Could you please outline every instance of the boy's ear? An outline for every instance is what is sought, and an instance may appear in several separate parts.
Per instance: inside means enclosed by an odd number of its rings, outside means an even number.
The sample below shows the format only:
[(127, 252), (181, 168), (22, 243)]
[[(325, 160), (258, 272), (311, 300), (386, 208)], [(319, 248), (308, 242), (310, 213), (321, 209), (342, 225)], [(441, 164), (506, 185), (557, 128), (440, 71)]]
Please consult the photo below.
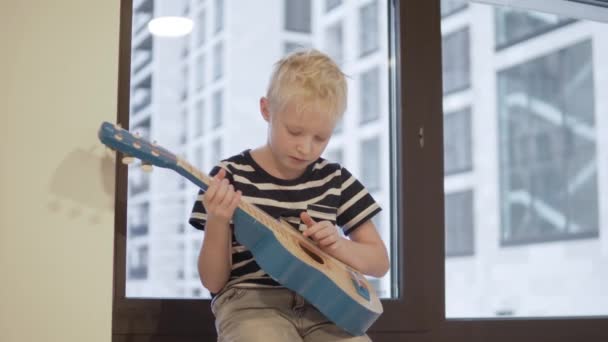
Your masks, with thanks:
[(261, 97), (260, 100), (260, 111), (265, 121), (269, 122), (270, 118), (269, 103), (268, 99), (265, 97)]

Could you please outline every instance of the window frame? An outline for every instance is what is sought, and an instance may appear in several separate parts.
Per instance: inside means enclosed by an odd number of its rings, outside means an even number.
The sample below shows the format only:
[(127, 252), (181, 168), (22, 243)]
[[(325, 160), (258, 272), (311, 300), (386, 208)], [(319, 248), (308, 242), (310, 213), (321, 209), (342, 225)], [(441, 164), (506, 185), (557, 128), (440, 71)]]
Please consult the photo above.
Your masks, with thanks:
[[(391, 125), (399, 150), (391, 143), (391, 153), (398, 158), (391, 171), (396, 181), (393, 194), (400, 206), (395, 212), (406, 213), (393, 219), (401, 233), (391, 241), (393, 257), (400, 269), (393, 277), (399, 285), (402, 296), (396, 299), (383, 300), (384, 312), (368, 333), (376, 341), (406, 340), (411, 341), (507, 341), (536, 342), (542, 338), (557, 341), (583, 340), (592, 341), (608, 339), (608, 317), (518, 319), (445, 319), (444, 234), (443, 144), (442, 77), (441, 58), (440, 1), (409, 1), (387, 0), (394, 10), (394, 16), (389, 16), (389, 22), (397, 28), (398, 34), (391, 37), (391, 52), (399, 51), (389, 61), (394, 68), (396, 97), (391, 93), (393, 109), (404, 115), (391, 115)], [(127, 176), (127, 166), (116, 162), (114, 266), (112, 322), (112, 341), (152, 340), (159, 341), (199, 341), (215, 337), (214, 317), (210, 311), (210, 300), (138, 299), (125, 299)], [(132, 0), (121, 0), (117, 122), (124, 127), (129, 127), (129, 115)]]

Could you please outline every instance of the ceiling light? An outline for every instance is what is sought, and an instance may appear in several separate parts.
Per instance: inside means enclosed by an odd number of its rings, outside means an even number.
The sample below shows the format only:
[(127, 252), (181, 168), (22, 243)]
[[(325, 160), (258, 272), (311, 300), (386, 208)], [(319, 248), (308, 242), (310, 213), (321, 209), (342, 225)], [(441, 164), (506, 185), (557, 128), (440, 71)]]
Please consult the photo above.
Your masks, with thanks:
[(167, 16), (165, 17), (158, 17), (151, 20), (148, 24), (148, 30), (154, 35), (164, 37), (178, 37), (183, 36), (188, 34), (192, 31), (193, 27), (193, 21), (190, 19), (185, 17)]

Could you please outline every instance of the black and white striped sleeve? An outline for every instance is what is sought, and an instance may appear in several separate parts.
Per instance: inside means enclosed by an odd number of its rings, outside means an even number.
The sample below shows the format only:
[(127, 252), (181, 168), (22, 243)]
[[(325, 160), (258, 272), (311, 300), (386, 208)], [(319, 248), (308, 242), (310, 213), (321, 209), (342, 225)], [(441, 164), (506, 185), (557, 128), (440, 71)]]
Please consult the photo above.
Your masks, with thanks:
[(354, 177), (346, 168), (342, 167), (341, 172), (340, 204), (338, 209), (337, 222), (338, 226), (342, 227), (345, 235), (349, 234), (365, 222), (381, 211), (381, 208), (361, 182)]

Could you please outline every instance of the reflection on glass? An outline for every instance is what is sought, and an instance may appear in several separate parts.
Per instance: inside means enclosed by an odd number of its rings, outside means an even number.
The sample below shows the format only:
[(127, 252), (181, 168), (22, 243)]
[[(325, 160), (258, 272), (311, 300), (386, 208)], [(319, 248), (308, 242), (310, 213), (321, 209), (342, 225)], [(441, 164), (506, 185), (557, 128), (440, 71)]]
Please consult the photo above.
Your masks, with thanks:
[[(207, 173), (222, 158), (265, 143), (267, 126), (259, 113), (258, 101), (265, 93), (273, 64), (286, 53), (302, 47), (316, 47), (340, 61), (349, 81), (349, 106), (326, 151), (327, 159), (341, 163), (373, 190), (372, 194), (384, 209), (374, 220), (386, 244), (390, 246), (391, 229), (388, 130), (388, 90), (381, 85), (388, 84), (387, 38), (386, 0), (364, 1), (282, 0), (281, 6), (263, 6), (258, 1), (242, 0), (221, 1), (142, 0), (134, 2), (134, 16), (145, 26), (144, 21), (156, 16), (177, 14), (188, 16), (196, 22), (192, 36), (170, 39), (152, 37), (147, 30), (133, 30), (132, 42), (131, 107), (130, 118), (131, 129), (146, 127), (146, 136), (178, 155), (186, 157), (188, 162)], [(148, 176), (133, 166), (129, 168), (128, 231), (139, 233), (130, 235), (127, 244), (127, 296), (155, 298), (209, 297), (209, 292), (203, 288), (198, 277), (197, 259), (204, 234), (187, 225), (189, 212), (198, 192), (195, 186), (172, 171), (158, 168)], [(373, 284), (381, 297), (393, 297), (390, 274), (380, 279), (373, 279)], [(362, 23), (349, 26), (345, 23)]]
[(597, 140), (608, 131), (604, 118), (608, 105), (601, 95), (608, 90), (608, 69), (603, 61), (608, 60), (608, 43), (605, 24), (571, 20), (537, 12), (470, 3), (467, 7), (442, 19), (444, 87), (445, 244), (446, 315), (450, 318), (608, 315), (608, 297), (604, 294), (608, 279), (608, 241), (602, 235), (608, 212), (602, 205), (606, 198), (607, 151)]
[(574, 21), (572, 19), (560, 17), (553, 14), (520, 10), (512, 8), (497, 7), (495, 10), (495, 21), (496, 47), (502, 47), (507, 46), (544, 33), (563, 25)]
[(442, 57), (443, 83), (443, 92), (447, 93), (464, 90), (470, 86), (470, 82), (469, 31), (468, 27), (466, 27), (454, 32), (444, 35), (442, 42), (442, 48), (443, 52)]
[(509, 144), (501, 145), (501, 177), (504, 185), (501, 193), (502, 215), (503, 220), (501, 236), (501, 242), (506, 244), (542, 241), (579, 236), (598, 236), (598, 206), (593, 69), (591, 54), (591, 42), (587, 40), (500, 72), (498, 78), (499, 119), (501, 128), (500, 136), (509, 140)]
[(467, 7), (468, 0), (441, 0), (441, 13), (442, 17), (444, 17), (457, 12)]

